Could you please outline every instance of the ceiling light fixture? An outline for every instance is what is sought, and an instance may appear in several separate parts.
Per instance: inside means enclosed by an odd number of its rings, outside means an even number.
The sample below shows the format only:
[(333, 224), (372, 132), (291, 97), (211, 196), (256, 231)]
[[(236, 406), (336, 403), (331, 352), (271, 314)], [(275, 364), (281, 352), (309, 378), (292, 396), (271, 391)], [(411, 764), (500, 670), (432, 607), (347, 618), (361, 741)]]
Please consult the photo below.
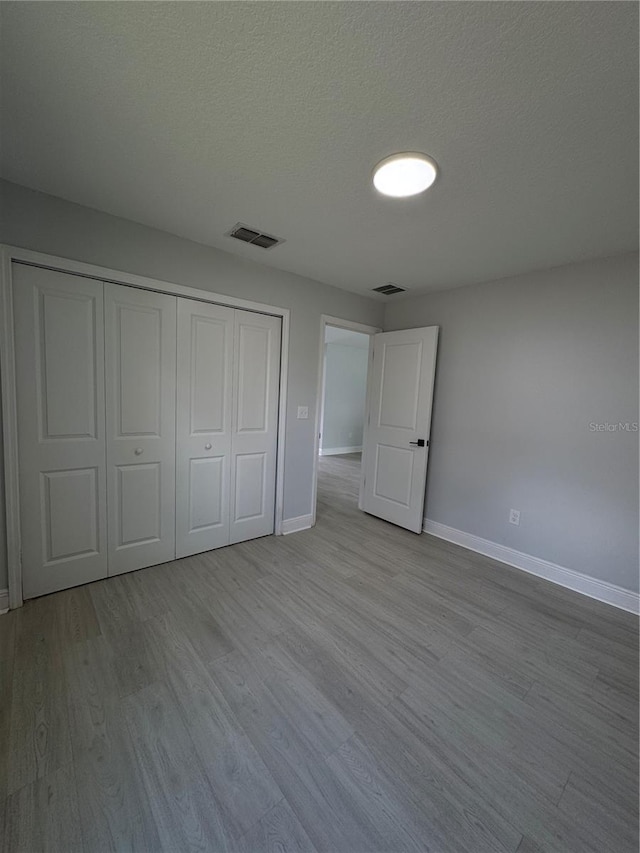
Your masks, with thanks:
[(374, 170), (373, 181), (375, 188), (381, 193), (388, 196), (399, 198), (412, 196), (423, 192), (433, 184), (437, 175), (437, 164), (429, 156), (419, 153), (407, 152), (393, 155), (384, 159), (378, 163)]

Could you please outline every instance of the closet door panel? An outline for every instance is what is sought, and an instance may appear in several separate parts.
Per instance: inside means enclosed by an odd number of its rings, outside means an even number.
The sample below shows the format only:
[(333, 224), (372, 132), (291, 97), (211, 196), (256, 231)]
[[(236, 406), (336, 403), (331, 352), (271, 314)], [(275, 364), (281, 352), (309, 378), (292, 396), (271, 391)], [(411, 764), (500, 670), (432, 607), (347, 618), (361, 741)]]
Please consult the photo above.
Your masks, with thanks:
[(175, 475), (176, 297), (113, 284), (105, 284), (107, 440), (109, 545), (109, 575), (116, 574), (175, 559)]
[(229, 489), (231, 441), (234, 309), (186, 299), (178, 299), (178, 382), (177, 386), (176, 509), (177, 557), (183, 557), (229, 544)]
[(103, 307), (103, 283), (64, 273), (15, 263), (12, 268), (15, 329), (19, 444), (20, 500), (24, 598), (30, 598), (107, 576), (106, 492)]
[(263, 518), (266, 511), (266, 469), (268, 465), (268, 456), (267, 452), (251, 453), (236, 453), (235, 466), (235, 508), (234, 519), (236, 523), (252, 519)]
[(275, 492), (281, 325), (279, 318), (236, 309), (235, 314), (234, 358), (234, 402), (233, 413), (230, 542), (238, 542), (274, 533)]
[(156, 462), (137, 465), (125, 465), (117, 467), (117, 505), (119, 514), (117, 522), (118, 528), (118, 547), (125, 547), (133, 544), (156, 543), (162, 538), (162, 517), (161, 464)]

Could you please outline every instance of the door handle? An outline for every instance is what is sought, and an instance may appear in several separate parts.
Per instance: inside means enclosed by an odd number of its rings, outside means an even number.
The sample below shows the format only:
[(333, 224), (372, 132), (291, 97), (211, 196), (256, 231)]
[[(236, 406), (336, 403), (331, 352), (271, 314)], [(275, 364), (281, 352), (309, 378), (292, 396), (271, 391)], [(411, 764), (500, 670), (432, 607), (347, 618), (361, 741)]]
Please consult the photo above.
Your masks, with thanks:
[(206, 443), (204, 447), (206, 451), (207, 450), (211, 450), (212, 448), (212, 447), (211, 443)]
[(140, 455), (143, 453), (143, 448), (139, 447), (134, 450), (135, 455), (139, 456)]
[[(425, 446), (425, 440), (423, 439), (419, 439), (416, 441), (410, 441), (409, 444), (420, 447), (424, 447)], [(428, 446), (428, 442), (427, 440), (426, 445), (427, 446)]]

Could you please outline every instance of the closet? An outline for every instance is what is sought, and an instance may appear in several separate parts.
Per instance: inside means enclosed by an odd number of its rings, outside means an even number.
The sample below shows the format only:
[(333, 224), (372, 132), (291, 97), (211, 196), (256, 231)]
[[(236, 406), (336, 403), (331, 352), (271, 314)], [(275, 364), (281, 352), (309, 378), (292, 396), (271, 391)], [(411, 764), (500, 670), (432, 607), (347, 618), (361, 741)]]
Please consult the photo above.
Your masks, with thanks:
[(274, 529), (276, 457), (281, 323), (276, 317), (22, 264), (13, 264), (13, 281), (23, 578), (23, 595), (28, 598), (272, 533)]

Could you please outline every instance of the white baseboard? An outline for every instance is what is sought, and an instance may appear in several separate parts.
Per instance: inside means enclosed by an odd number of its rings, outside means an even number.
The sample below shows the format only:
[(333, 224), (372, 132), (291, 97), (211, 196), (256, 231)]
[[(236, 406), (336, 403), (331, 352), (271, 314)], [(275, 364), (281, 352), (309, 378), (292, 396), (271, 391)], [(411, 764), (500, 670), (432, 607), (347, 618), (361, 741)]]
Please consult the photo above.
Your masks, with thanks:
[(8, 612), (9, 606), (9, 598), (8, 589), (0, 589), (0, 615)]
[(350, 447), (328, 448), (321, 448), (319, 452), (319, 456), (341, 455), (358, 452), (362, 452), (362, 446), (352, 446)]
[(640, 612), (640, 594), (547, 561), (431, 520), (424, 518), (423, 531), (430, 534), (557, 584), (587, 596), (636, 614)]
[(313, 516), (311, 514), (288, 519), (284, 519), (282, 522), (282, 535), (286, 535), (308, 529), (313, 526)]

